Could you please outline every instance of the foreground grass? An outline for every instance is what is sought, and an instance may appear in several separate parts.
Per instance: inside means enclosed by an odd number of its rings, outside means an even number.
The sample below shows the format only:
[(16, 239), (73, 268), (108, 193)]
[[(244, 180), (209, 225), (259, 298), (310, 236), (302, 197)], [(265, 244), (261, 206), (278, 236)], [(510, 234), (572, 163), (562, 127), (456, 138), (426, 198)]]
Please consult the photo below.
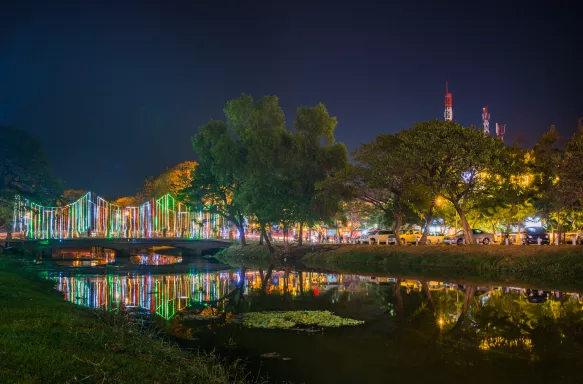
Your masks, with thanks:
[(0, 383), (26, 383), (31, 382), (54, 383), (73, 382), (150, 383), (242, 383), (251, 381), (237, 364), (226, 364), (213, 355), (200, 352), (194, 353), (183, 351), (154, 331), (142, 329), (123, 315), (93, 312), (64, 301), (55, 291), (51, 282), (42, 280), (23, 270), (23, 262), (0, 258)]

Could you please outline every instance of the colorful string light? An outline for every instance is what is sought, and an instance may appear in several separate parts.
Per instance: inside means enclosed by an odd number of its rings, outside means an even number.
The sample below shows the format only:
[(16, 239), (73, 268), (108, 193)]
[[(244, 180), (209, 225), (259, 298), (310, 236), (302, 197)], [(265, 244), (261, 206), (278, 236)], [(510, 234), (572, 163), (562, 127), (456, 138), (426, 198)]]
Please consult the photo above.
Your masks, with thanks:
[(194, 211), (184, 204), (177, 202), (173, 196), (169, 194), (145, 202), (138, 207), (120, 207), (94, 194), (88, 192), (76, 201), (61, 207), (42, 206), (16, 195), (14, 210), (13, 233), (27, 239), (66, 239), (86, 237), (121, 238), (141, 238), (168, 237), (193, 239), (198, 238), (215, 238), (227, 232), (225, 219), (207, 210)]

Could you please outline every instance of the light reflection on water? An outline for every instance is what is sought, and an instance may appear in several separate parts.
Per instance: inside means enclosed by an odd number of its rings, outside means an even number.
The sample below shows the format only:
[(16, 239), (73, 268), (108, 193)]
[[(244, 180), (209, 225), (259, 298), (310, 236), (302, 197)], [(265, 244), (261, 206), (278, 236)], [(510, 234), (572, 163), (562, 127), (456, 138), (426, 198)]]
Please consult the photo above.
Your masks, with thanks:
[[(53, 252), (52, 257), (53, 263), (58, 266), (75, 267), (89, 267), (102, 266), (116, 262), (116, 251), (101, 247), (93, 247), (85, 249), (58, 249)], [(180, 256), (165, 255), (152, 252), (148, 253), (141, 253), (129, 256), (129, 263), (136, 265), (152, 266), (167, 265), (182, 263), (183, 258)]]
[[(110, 311), (122, 308), (138, 307), (185, 326), (196, 334), (196, 342), (185, 338), (181, 343), (186, 347), (216, 349), (222, 354), (252, 359), (272, 377), (281, 381), (314, 382), (372, 382), (380, 376), (406, 378), (420, 364), (426, 365), (426, 369), (415, 373), (420, 379), (430, 379), (438, 369), (445, 382), (513, 382), (518, 377), (526, 380), (526, 376), (545, 382), (555, 373), (566, 382), (580, 374), (583, 337), (583, 302), (579, 293), (494, 286), (461, 285), (454, 282), (436, 281), (285, 270), (252, 270), (242, 269), (211, 272), (193, 270), (188, 273), (158, 274), (143, 273), (88, 275), (67, 275), (57, 272), (46, 272), (46, 277), (54, 280), (66, 300), (88, 307)], [(364, 325), (308, 334), (288, 331), (250, 329), (228, 321), (232, 315), (243, 311), (329, 310), (341, 316), (365, 320)], [(274, 351), (293, 360), (261, 360), (260, 355)], [(204, 319), (174, 317), (180, 311), (209, 316)], [(338, 365), (338, 361), (351, 361), (350, 365)]]
[[(87, 275), (69, 276), (58, 273), (48, 273), (47, 277), (56, 281), (58, 290), (63, 292), (65, 300), (84, 306), (96, 309), (113, 310), (125, 307), (142, 307), (167, 319), (194, 303), (214, 303), (219, 302), (239, 286), (241, 279), (241, 271), (224, 271), (211, 273), (195, 272), (184, 274), (152, 275), (135, 273), (126, 275), (109, 274), (105, 275)], [(347, 275), (324, 274), (310, 272), (294, 273), (273, 270), (269, 283), (265, 285), (264, 292), (283, 295), (285, 293), (295, 296), (299, 294), (308, 293), (316, 296), (334, 287), (337, 296), (342, 292), (366, 292), (368, 287), (365, 283), (373, 281), (368, 277)], [(262, 290), (262, 282), (267, 278), (259, 271), (246, 271), (243, 294), (256, 294)]]
[(115, 261), (115, 251), (100, 247), (94, 247), (89, 249), (76, 249), (56, 250), (52, 255), (52, 260), (62, 260), (60, 261), (54, 261), (55, 265), (61, 266), (78, 267), (89, 267), (100, 266), (112, 263)]
[[(349, 299), (351, 295), (378, 295), (378, 286), (394, 287), (398, 285), (405, 296), (417, 292), (427, 296), (446, 297), (447, 308), (441, 308), (439, 322), (443, 325), (457, 319), (464, 302), (464, 296), (472, 295), (476, 305), (488, 305), (492, 298), (513, 294), (524, 304), (547, 304), (551, 306), (571, 300), (581, 305), (582, 301), (580, 294), (507, 287), (472, 287), (471, 292), (467, 291), (467, 286), (438, 281), (428, 281), (406, 280), (388, 277), (376, 277), (356, 275), (289, 271), (240, 271), (230, 270), (218, 272), (198, 272), (156, 275), (147, 273), (132, 273), (125, 275), (112, 274), (67, 276), (60, 273), (48, 272), (46, 277), (56, 281), (58, 290), (63, 292), (65, 300), (81, 305), (97, 309), (111, 310), (123, 307), (141, 307), (168, 319), (178, 312), (194, 304), (218, 304), (235, 290), (240, 289), (242, 294), (252, 296), (264, 293), (271, 295), (287, 295), (293, 298), (306, 296), (315, 297), (325, 295), (332, 304), (343, 295)], [(149, 257), (143, 261), (142, 256), (137, 256), (141, 264), (154, 263), (158, 260), (166, 260), (173, 256)]]
[(161, 265), (166, 265), (180, 263), (184, 260), (179, 256), (171, 256), (154, 253), (152, 254), (144, 254), (134, 255), (130, 256), (130, 260), (133, 264), (142, 265), (156, 266)]

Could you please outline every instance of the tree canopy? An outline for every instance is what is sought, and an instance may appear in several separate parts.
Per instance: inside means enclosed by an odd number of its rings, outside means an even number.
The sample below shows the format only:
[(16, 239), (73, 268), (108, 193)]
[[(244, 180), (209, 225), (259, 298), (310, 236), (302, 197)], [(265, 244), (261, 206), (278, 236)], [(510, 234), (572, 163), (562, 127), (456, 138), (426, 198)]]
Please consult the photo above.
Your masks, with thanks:
[(294, 122), (295, 133), (286, 129), (284, 115), (276, 96), (266, 96), (256, 102), (249, 95), (243, 95), (226, 103), (224, 110), (226, 121), (214, 120), (203, 126), (193, 138), (193, 146), (198, 155), (200, 163), (196, 170), (189, 192), (191, 199), (197, 199), (211, 205), (215, 210), (236, 225), (239, 230), (241, 242), (245, 244), (244, 226), (246, 217), (256, 219), (261, 229), (262, 237), (273, 251), (265, 226), (274, 222), (288, 226), (296, 222), (302, 227), (304, 223), (312, 224), (332, 216), (339, 208), (339, 200), (327, 195), (317, 194), (316, 185), (334, 172), (343, 168), (347, 162), (346, 148), (343, 144), (335, 143), (333, 133), (337, 123), (335, 118), (330, 116), (322, 103), (311, 108), (299, 107)]
[(0, 126), (0, 226), (6, 226), (9, 232), (12, 219), (14, 199), (16, 194), (42, 204), (52, 204), (60, 194), (62, 189), (61, 183), (54, 175), (47, 161), (43, 148), (37, 140), (25, 131), (17, 128)]

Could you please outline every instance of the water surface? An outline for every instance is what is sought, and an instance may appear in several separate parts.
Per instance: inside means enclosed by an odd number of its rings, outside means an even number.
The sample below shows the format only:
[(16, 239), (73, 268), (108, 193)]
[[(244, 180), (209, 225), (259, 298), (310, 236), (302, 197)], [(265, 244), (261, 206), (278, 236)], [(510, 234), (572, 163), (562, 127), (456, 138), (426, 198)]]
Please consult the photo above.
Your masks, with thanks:
[[(156, 267), (156, 257), (146, 257), (148, 270), (141, 269), (120, 273), (114, 269), (50, 267), (43, 273), (47, 278), (55, 280), (65, 299), (83, 306), (109, 311), (125, 308), (142, 308), (167, 320), (181, 346), (214, 349), (226, 357), (246, 359), (250, 370), (268, 375), (272, 381), (355, 383), (408, 381), (413, 382), (583, 382), (583, 301), (579, 293), (519, 286), (470, 285), (453, 281), (425, 280), (421, 275), (414, 279), (405, 279), (398, 276), (372, 276), (299, 271), (289, 267), (280, 269), (238, 268), (200, 261)], [(338, 315), (366, 321), (360, 326), (325, 329), (312, 327), (293, 330), (248, 328), (236, 320), (241, 314), (254, 311), (287, 311), (292, 310), (328, 310)]]

